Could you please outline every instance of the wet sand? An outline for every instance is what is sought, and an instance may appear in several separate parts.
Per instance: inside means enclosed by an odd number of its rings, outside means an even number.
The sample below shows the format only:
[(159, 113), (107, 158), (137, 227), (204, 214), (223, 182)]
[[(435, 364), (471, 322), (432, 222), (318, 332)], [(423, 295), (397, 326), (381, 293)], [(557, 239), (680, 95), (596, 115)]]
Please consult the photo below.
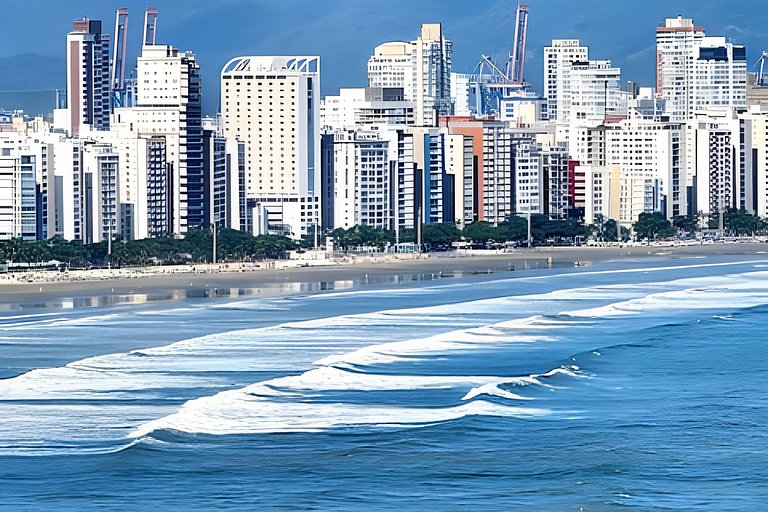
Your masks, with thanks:
[(753, 255), (768, 262), (768, 244), (716, 244), (678, 247), (607, 247), (539, 248), (495, 255), (458, 256), (454, 253), (438, 253), (422, 259), (376, 262), (244, 272), (225, 272), (150, 276), (92, 281), (8, 284), (0, 286), (0, 305), (58, 305), (65, 299), (78, 299), (70, 303), (75, 306), (87, 306), (197, 297), (229, 297), (243, 295), (273, 296), (282, 294), (337, 289), (347, 289), (368, 284), (394, 284), (414, 280), (433, 279), (495, 273), (524, 276), (526, 269), (538, 269), (586, 266), (603, 261), (654, 258), (658, 259), (731, 255)]

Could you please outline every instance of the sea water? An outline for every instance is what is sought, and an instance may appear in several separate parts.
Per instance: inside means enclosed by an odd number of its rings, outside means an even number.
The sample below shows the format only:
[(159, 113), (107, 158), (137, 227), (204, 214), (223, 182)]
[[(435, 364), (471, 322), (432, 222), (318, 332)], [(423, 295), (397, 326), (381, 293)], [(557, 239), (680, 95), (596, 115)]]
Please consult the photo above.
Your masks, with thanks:
[(768, 510), (768, 349), (768, 260), (754, 256), (698, 259), (645, 259), (556, 271), (518, 272), (262, 298), (194, 299), (94, 307), (13, 307), (0, 311), (0, 508), (7, 510), (670, 510)]

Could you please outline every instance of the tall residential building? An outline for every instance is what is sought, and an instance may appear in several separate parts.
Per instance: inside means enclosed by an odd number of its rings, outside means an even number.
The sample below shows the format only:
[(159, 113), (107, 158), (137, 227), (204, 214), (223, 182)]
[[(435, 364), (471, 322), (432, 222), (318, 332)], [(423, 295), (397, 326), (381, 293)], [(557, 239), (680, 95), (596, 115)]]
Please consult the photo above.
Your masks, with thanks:
[(221, 74), (221, 109), (223, 134), (228, 138), (245, 142), (245, 187), (254, 233), (279, 233), (297, 237), (313, 232), (320, 219), (321, 175), (319, 165), (321, 156), (319, 122), (320, 58), (315, 56), (286, 56), (276, 57), (253, 56), (234, 58), (225, 65)]
[(392, 215), (393, 217), (391, 184), (389, 142), (380, 132), (373, 130), (353, 130), (337, 130), (334, 135), (333, 150), (334, 154), (333, 173), (333, 227), (348, 229), (357, 225), (365, 225), (376, 228), (385, 229), (393, 229)]
[(66, 128), (71, 137), (78, 137), (86, 124), (93, 130), (108, 130), (111, 105), (109, 35), (101, 33), (101, 21), (85, 19), (73, 21), (73, 30), (67, 34), (67, 93)]
[(566, 146), (561, 144), (555, 145), (548, 143), (537, 142), (533, 143), (526, 142), (518, 145), (516, 149), (515, 160), (515, 211), (519, 214), (544, 214), (555, 219), (563, 219), (568, 217), (573, 207), (570, 195), (569, 166), (568, 150)]
[(627, 117), (627, 93), (620, 89), (621, 69), (612, 66), (610, 60), (598, 60), (596, 61), (576, 62), (571, 65), (567, 93), (569, 101), (565, 111), (560, 111), (564, 120), (568, 121), (572, 125), (583, 125), (594, 126), (604, 123), (608, 118), (617, 117)]
[(322, 128), (342, 129), (382, 124), (389, 125), (416, 125), (415, 102), (404, 101), (404, 89), (400, 87), (376, 87), (374, 88), (341, 88), (338, 96), (327, 96), (320, 102), (320, 116)]
[(589, 54), (589, 48), (581, 45), (579, 39), (553, 39), (551, 46), (544, 47), (544, 97), (546, 98), (547, 116), (549, 120), (564, 121), (567, 110), (565, 103), (567, 99), (566, 91), (570, 90), (570, 69), (574, 62), (584, 62), (588, 60)]
[(130, 109), (122, 109), (121, 116), (131, 117), (120, 121), (131, 123), (139, 135), (145, 137), (161, 137), (165, 139), (165, 158), (169, 173), (171, 233), (178, 235), (184, 234), (189, 227), (204, 225), (206, 221), (202, 123), (200, 70), (194, 54), (190, 52), (182, 52), (169, 45), (142, 46), (142, 53), (137, 62), (137, 92), (134, 107)]
[(84, 243), (97, 243), (120, 234), (121, 221), (120, 212), (118, 172), (119, 166), (119, 155), (115, 153), (110, 145), (101, 143), (94, 144), (90, 143), (84, 145), (82, 165), (83, 171), (83, 219), (84, 223), (83, 238)]
[(741, 172), (740, 164), (752, 159), (751, 151), (747, 151), (748, 146), (743, 138), (749, 130), (744, 129), (743, 121), (731, 112), (723, 111), (714, 111), (707, 114), (701, 114), (688, 123), (687, 143), (691, 168), (690, 172), (695, 178), (695, 200), (696, 212), (715, 215), (732, 208), (739, 208), (743, 190), (751, 203), (752, 195), (751, 189), (752, 175), (751, 164), (748, 172)]
[(695, 26), (693, 20), (680, 17), (665, 19), (665, 25), (657, 28), (656, 35), (657, 57), (657, 77), (656, 81), (657, 93), (666, 99), (670, 120), (679, 122), (693, 119), (697, 111), (701, 111), (713, 108), (741, 107), (746, 105), (746, 54), (745, 47), (726, 42), (724, 37), (711, 38), (705, 36), (704, 28)]
[(730, 109), (736, 107), (747, 107), (747, 73), (746, 50), (744, 46), (726, 42), (726, 37), (704, 37), (701, 42), (695, 61), (695, 72), (693, 84), (693, 97), (692, 101), (693, 113), (699, 112), (711, 109)]
[(9, 240), (18, 238), (24, 240), (35, 240), (39, 238), (37, 230), (37, 218), (36, 157), (33, 148), (22, 140), (13, 137), (8, 139), (0, 139), (0, 240)]
[(742, 137), (748, 137), (752, 167), (744, 170), (751, 175), (751, 179), (754, 201), (744, 201), (743, 207), (748, 210), (754, 209), (755, 213), (762, 217), (768, 216), (768, 107), (752, 106), (746, 116), (749, 121), (750, 132), (744, 133)]
[(368, 87), (402, 87), (404, 91), (404, 100), (415, 102), (417, 123), (426, 126), (435, 126), (439, 115), (450, 115), (453, 110), (451, 89), (452, 42), (444, 37), (441, 24), (424, 24), (421, 28), (421, 35), (413, 42), (390, 42), (377, 46), (368, 62)]
[(241, 216), (245, 204), (244, 167), (240, 165), (240, 158), (244, 150), (244, 143), (234, 140), (229, 140), (213, 131), (205, 129), (204, 136), (205, 183), (207, 188), (205, 195), (206, 208), (205, 219), (206, 224), (215, 224), (220, 228), (227, 228), (239, 230), (244, 229), (243, 220)]

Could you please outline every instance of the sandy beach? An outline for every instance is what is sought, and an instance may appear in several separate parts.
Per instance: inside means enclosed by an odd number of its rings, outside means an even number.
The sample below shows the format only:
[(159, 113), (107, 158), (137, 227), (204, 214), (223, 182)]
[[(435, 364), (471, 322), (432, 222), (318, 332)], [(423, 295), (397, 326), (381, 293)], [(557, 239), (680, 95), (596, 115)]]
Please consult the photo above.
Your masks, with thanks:
[(768, 258), (768, 244), (723, 244), (671, 247), (642, 246), (628, 247), (594, 247), (540, 248), (500, 254), (459, 255), (455, 253), (439, 253), (417, 258), (392, 261), (379, 261), (365, 258), (353, 263), (281, 269), (265, 269), (242, 272), (220, 271), (192, 273), (149, 275), (127, 278), (5, 284), (0, 285), (0, 304), (37, 304), (73, 298), (82, 298), (76, 305), (84, 306), (180, 298), (249, 295), (271, 296), (280, 294), (337, 289), (346, 289), (365, 284), (393, 284), (413, 280), (495, 273), (505, 273), (509, 275), (525, 275), (525, 270), (586, 266), (605, 261), (622, 259), (704, 257), (723, 255), (755, 255), (757, 259)]

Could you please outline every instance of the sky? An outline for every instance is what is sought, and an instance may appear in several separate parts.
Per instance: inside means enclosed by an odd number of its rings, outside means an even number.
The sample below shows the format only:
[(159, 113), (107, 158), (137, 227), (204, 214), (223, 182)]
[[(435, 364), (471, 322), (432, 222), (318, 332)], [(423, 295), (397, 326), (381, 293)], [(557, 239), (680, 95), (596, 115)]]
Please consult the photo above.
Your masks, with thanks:
[[(453, 71), (473, 72), (483, 54), (505, 60), (512, 46), (516, 0), (151, 0), (0, 0), (4, 24), (0, 34), (0, 109), (24, 108), (29, 113), (51, 109), (54, 89), (65, 87), (65, 39), (74, 18), (102, 19), (105, 31), (113, 32), (115, 10), (120, 6), (129, 8), (129, 64), (134, 62), (140, 48), (144, 8), (151, 4), (159, 9), (157, 42), (196, 52), (203, 77), (204, 112), (214, 114), (218, 107), (220, 69), (230, 58), (240, 55), (321, 55), (321, 94), (335, 94), (340, 87), (364, 87), (366, 83), (366, 64), (375, 46), (387, 41), (416, 39), (422, 23), (443, 23), (444, 34), (454, 43)], [(526, 79), (541, 91), (543, 47), (553, 38), (577, 38), (590, 47), (591, 59), (610, 59), (622, 69), (622, 79), (650, 86), (654, 84), (655, 52), (655, 27), (667, 17), (691, 17), (711, 35), (721, 35), (747, 47), (750, 69), (764, 50), (768, 50), (768, 11), (761, 0), (547, 0), (529, 0), (529, 25)]]

